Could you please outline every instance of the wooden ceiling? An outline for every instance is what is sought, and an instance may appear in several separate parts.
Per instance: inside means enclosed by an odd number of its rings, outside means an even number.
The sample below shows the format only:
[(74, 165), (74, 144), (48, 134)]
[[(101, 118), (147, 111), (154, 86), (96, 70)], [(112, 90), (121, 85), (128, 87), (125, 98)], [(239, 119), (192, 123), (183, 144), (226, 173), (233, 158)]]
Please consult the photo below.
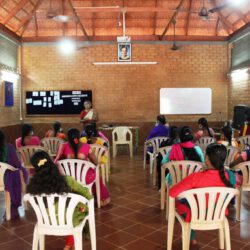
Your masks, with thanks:
[[(176, 19), (176, 39), (179, 40), (217, 41), (226, 40), (242, 27), (249, 26), (250, 20), (250, 0), (245, 0), (241, 5), (235, 6), (229, 5), (217, 12), (213, 13), (209, 13), (209, 19), (202, 19), (198, 14), (203, 5), (203, 0), (95, 0), (91, 1), (87, 0), (0, 0), (0, 28), (4, 29), (17, 36), (23, 41), (54, 41), (64, 36), (78, 37), (79, 40), (102, 41), (115, 41), (117, 36), (122, 36), (122, 12), (126, 12), (126, 35), (131, 36), (133, 40), (139, 40), (143, 41), (148, 40), (173, 40), (173, 20)], [(226, 3), (233, 0), (204, 0), (205, 6), (208, 10)], [(68, 22), (63, 23), (48, 17), (49, 15), (56, 16), (65, 15), (69, 18)]]

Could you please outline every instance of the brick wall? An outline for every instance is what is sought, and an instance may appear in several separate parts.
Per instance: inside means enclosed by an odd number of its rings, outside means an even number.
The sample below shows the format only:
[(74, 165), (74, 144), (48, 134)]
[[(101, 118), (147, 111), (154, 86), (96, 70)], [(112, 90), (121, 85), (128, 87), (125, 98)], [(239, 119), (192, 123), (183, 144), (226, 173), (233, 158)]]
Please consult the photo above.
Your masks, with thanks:
[[(158, 61), (159, 65), (97, 66), (91, 64), (95, 61), (117, 61), (117, 48), (115, 44), (113, 45), (97, 45), (77, 51), (73, 56), (64, 56), (60, 54), (55, 46), (23, 46), (22, 74), (23, 96), (26, 90), (66, 90), (79, 89), (83, 90), (92, 89), (93, 93), (93, 101), (94, 107), (99, 111), (99, 122), (153, 122), (156, 116), (159, 112), (159, 90), (163, 87), (208, 87), (212, 88), (213, 94), (213, 113), (207, 117), (211, 121), (216, 121), (220, 120), (220, 116), (219, 112), (222, 112), (222, 119), (226, 119), (228, 110), (227, 106), (228, 102), (228, 80), (226, 76), (227, 70), (227, 44), (199, 44), (185, 45), (178, 51), (170, 51), (171, 45), (134, 44), (132, 48), (132, 57), (133, 61)], [(33, 123), (42, 122), (51, 122), (55, 120), (60, 120), (65, 123), (78, 121), (78, 116), (72, 117), (25, 117), (25, 121)], [(168, 120), (180, 122), (185, 121), (195, 121), (201, 116), (195, 115), (168, 116)], [(25, 106), (23, 100), (23, 111), (25, 115)]]
[(248, 72), (248, 76), (246, 75), (245, 77), (243, 76), (244, 79), (231, 79), (229, 86), (229, 119), (232, 119), (233, 117), (233, 110), (234, 106), (242, 104), (250, 107), (250, 77)]

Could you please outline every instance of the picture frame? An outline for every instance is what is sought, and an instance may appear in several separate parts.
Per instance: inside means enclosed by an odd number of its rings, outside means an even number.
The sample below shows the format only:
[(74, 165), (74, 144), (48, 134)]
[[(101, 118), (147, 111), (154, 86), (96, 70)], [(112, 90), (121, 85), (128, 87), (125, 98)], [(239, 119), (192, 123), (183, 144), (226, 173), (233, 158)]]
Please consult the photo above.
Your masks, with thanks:
[(13, 107), (14, 105), (14, 93), (13, 82), (5, 81), (3, 81), (3, 105), (6, 107)]
[(127, 62), (131, 61), (132, 57), (132, 48), (131, 43), (118, 43), (118, 45), (117, 49), (118, 49), (117, 53), (118, 61), (121, 62)]

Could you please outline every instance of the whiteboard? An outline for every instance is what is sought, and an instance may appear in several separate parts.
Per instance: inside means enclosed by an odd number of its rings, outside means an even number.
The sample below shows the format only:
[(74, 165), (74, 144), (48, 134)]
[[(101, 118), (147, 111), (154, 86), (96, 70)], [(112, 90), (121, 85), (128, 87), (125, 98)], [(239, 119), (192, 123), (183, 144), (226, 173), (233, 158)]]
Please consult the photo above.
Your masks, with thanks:
[(212, 110), (212, 90), (209, 88), (160, 88), (160, 114), (203, 114), (211, 114)]

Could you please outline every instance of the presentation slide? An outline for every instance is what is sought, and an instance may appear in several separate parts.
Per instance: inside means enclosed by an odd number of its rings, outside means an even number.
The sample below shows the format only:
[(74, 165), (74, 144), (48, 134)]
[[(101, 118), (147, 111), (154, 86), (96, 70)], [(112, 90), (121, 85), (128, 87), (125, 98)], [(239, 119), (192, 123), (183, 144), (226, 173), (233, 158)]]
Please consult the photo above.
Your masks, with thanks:
[(78, 90), (74, 90), (70, 91), (26, 91), (26, 114), (29, 115), (67, 115), (80, 114), (83, 108), (84, 101), (89, 100), (92, 102), (92, 91), (88, 90), (84, 91)]

